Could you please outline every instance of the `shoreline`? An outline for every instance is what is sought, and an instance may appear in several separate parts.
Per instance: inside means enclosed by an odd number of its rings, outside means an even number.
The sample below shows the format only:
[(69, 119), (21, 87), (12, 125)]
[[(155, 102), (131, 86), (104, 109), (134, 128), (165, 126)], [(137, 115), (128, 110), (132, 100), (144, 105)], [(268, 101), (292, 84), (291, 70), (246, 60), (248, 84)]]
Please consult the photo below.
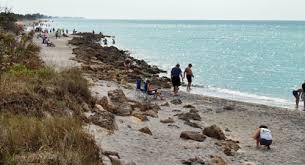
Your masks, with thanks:
[[(305, 161), (303, 148), (305, 147), (303, 141), (300, 137), (304, 136), (305, 130), (303, 127), (305, 121), (305, 117), (304, 113), (297, 111), (293, 111), (283, 108), (273, 107), (265, 105), (241, 102), (218, 98), (186, 93), (182, 92), (179, 97), (172, 97), (170, 90), (164, 90), (167, 101), (153, 100), (152, 103), (161, 107), (156, 116), (152, 115), (147, 117), (148, 121), (141, 121), (138, 117), (116, 115), (115, 119), (118, 129), (112, 132), (93, 124), (88, 125), (88, 130), (95, 138), (97, 143), (104, 150), (109, 150), (120, 153), (120, 161), (129, 162), (133, 162), (137, 164), (165, 164), (163, 165), (181, 164), (182, 161), (197, 158), (207, 163), (211, 161), (216, 157), (220, 157), (224, 164), (256, 165), (265, 164), (304, 164)], [(209, 137), (203, 142), (198, 142), (190, 140), (182, 140), (179, 136), (182, 131), (190, 130), (198, 132), (214, 123), (224, 131), (225, 136), (230, 139), (239, 141), (238, 145), (242, 148), (237, 151), (232, 151), (234, 156), (229, 156), (224, 153), (221, 146), (215, 145), (221, 143), (226, 143), (226, 141), (220, 141)], [(134, 88), (117, 81), (118, 82), (104, 80), (86, 73), (89, 78), (92, 85), (91, 92), (98, 98), (109, 97), (109, 92), (116, 89), (122, 89), (128, 99), (135, 100), (139, 100), (135, 95)], [(255, 143), (251, 138), (253, 132), (259, 124), (267, 124), (271, 129), (275, 138), (274, 143), (270, 152), (260, 149), (255, 149)], [(186, 125), (186, 121), (182, 120), (177, 116), (181, 113), (187, 113), (189, 109), (185, 108), (186, 105), (192, 105), (197, 112), (196, 113), (201, 116), (201, 121), (190, 120), (193, 126)], [(43, 48), (49, 57), (53, 57), (53, 54), (48, 49), (53, 49), (54, 53), (64, 52), (59, 47), (65, 47), (68, 51), (60, 55), (71, 57), (73, 47), (66, 45), (67, 39), (63, 42), (58, 42), (63, 39), (57, 40), (58, 47), (54, 48)], [(81, 65), (93, 69), (99, 69), (101, 65), (105, 65), (105, 62), (97, 62), (95, 59), (95, 63)], [(153, 135), (147, 135), (138, 131), (142, 127), (148, 127), (151, 131)], [(70, 64), (71, 58), (60, 58), (58, 65)], [(166, 124), (159, 122), (170, 117), (174, 120), (172, 124)], [(172, 101), (180, 98), (183, 104), (173, 104)], [(104, 158), (105, 163), (111, 164), (111, 160)], [(193, 128), (194, 124), (202, 128)], [(170, 106), (163, 106), (167, 103)], [(98, 73), (105, 74), (103, 71)], [(294, 160), (290, 160), (292, 156)]]
[[(192, 88), (193, 89), (191, 93), (192, 94), (211, 97), (216, 98), (222, 99), (226, 99), (232, 101), (243, 102), (253, 104), (259, 104), (274, 107), (282, 108), (286, 109), (295, 110), (295, 102), (287, 99), (269, 96), (260, 95), (256, 94), (249, 94), (249, 93), (236, 90), (233, 90), (214, 87), (207, 87), (203, 85), (194, 84)], [(136, 54), (131, 51), (130, 51), (131, 56), (145, 61), (148, 59), (145, 59), (140, 56), (134, 55)], [(165, 68), (161, 66), (162, 65), (155, 63), (151, 63), (149, 59), (146, 63), (152, 64), (150, 65), (156, 66), (164, 70)], [(128, 47), (120, 45), (115, 45), (118, 49), (125, 50), (131, 50)], [(168, 76), (170, 75), (167, 73), (161, 73), (160, 75), (169, 77)], [(187, 91), (183, 88), (186, 88), (185, 82), (182, 87), (183, 89), (184, 90), (179, 90), (185, 92)], [(303, 108), (303, 106), (300, 102), (299, 109)], [(292, 94), (290, 98), (293, 98)]]

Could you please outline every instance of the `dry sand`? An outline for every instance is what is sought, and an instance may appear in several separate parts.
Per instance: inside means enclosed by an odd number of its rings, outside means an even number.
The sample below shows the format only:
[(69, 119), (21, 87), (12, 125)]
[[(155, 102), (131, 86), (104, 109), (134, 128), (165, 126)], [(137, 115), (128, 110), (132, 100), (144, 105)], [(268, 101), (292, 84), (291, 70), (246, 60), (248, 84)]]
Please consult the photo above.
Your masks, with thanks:
[[(88, 126), (88, 130), (96, 139), (97, 143), (105, 150), (118, 152), (123, 160), (127, 162), (132, 161), (139, 165), (168, 165), (181, 164), (181, 160), (197, 157), (207, 160), (210, 155), (218, 155), (225, 159), (228, 164), (242, 164), (275, 165), (283, 164), (292, 165), (305, 165), (305, 145), (304, 141), (305, 129), (305, 117), (303, 112), (272, 107), (261, 105), (238, 102), (216, 98), (206, 97), (184, 93), (179, 96), (183, 103), (182, 105), (175, 105), (171, 104), (170, 107), (163, 107), (159, 112), (159, 118), (151, 118), (146, 122), (142, 122), (136, 118), (132, 117), (116, 117), (116, 121), (119, 129), (112, 134), (105, 130), (97, 126), (93, 125)], [(200, 131), (202, 130), (194, 128), (184, 125), (184, 121), (177, 119), (175, 110), (179, 110), (183, 112), (189, 111), (182, 107), (188, 103), (195, 106), (202, 118), (202, 121), (197, 123), (204, 127), (215, 124), (226, 130), (226, 137), (240, 141), (241, 148), (234, 156), (230, 157), (225, 155), (221, 152), (220, 148), (215, 145), (216, 140), (208, 138), (203, 142), (186, 141), (179, 138), (180, 132), (189, 130)], [(59, 70), (80, 65), (72, 60), (72, 47), (67, 45), (68, 38), (58, 40), (50, 39), (56, 44), (57, 48), (50, 48), (43, 46), (41, 56), (47, 65), (52, 66)], [(270, 127), (273, 134), (274, 142), (270, 151), (263, 148), (256, 148), (255, 142), (251, 137), (256, 129), (260, 124), (264, 124)], [(130, 99), (139, 100), (135, 95), (135, 91), (124, 88), (113, 82), (101, 81), (97, 82), (93, 82), (92, 93), (98, 97), (107, 96), (107, 92), (114, 89), (121, 88)], [(169, 91), (164, 91), (166, 101), (153, 100), (152, 102), (160, 105), (173, 99)], [(145, 126), (149, 127), (154, 135), (151, 136), (141, 133), (137, 130)], [(174, 118), (175, 122), (172, 126), (160, 123), (160, 119), (165, 119), (169, 117)], [(223, 110), (227, 104), (235, 108), (232, 110)]]

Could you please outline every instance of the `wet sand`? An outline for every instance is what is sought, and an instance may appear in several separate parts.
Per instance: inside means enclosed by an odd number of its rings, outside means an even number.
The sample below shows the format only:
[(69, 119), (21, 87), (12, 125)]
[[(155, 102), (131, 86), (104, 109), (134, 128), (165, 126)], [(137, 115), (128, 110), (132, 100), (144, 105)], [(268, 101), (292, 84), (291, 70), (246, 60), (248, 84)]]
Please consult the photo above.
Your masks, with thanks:
[[(149, 118), (149, 121), (143, 122), (134, 117), (116, 117), (116, 122), (119, 129), (113, 133), (94, 125), (88, 126), (88, 131), (95, 137), (97, 142), (103, 150), (118, 152), (123, 160), (128, 163), (132, 161), (137, 164), (154, 165), (166, 165), (181, 164), (181, 160), (198, 157), (208, 161), (211, 155), (216, 155), (220, 156), (229, 164), (255, 164), (259, 165), (298, 164), (305, 164), (305, 145), (304, 141), (305, 129), (305, 118), (304, 113), (300, 111), (278, 108), (262, 105), (239, 102), (216, 98), (200, 96), (187, 93), (183, 93), (178, 97), (183, 103), (179, 105), (170, 104), (170, 108), (162, 106), (157, 118)], [(189, 104), (195, 106), (203, 120), (196, 123), (204, 127), (216, 124), (224, 130), (227, 137), (231, 139), (239, 141), (241, 149), (233, 156), (226, 156), (215, 143), (219, 140), (208, 138), (203, 142), (199, 142), (182, 140), (179, 136), (182, 131), (201, 131), (201, 129), (195, 128), (185, 125), (183, 121), (174, 116), (175, 114), (189, 110), (182, 106)], [(66, 68), (81, 66), (73, 60), (72, 47), (66, 44), (69, 38), (56, 40), (52, 38), (50, 40), (56, 44), (57, 48), (50, 48), (43, 46), (41, 56), (47, 65), (59, 70)], [(270, 151), (263, 148), (256, 148), (255, 142), (251, 137), (257, 127), (262, 124), (266, 124), (272, 130), (274, 141)], [(98, 97), (107, 96), (108, 91), (119, 88), (124, 90), (125, 95), (129, 98), (135, 100), (141, 100), (135, 96), (135, 90), (126, 89), (119, 85), (113, 82), (103, 81), (92, 82), (92, 93)], [(154, 100), (151, 102), (159, 105), (177, 98), (172, 96), (170, 91), (163, 91), (166, 101)], [(152, 131), (152, 136), (141, 133), (137, 130), (146, 126)], [(172, 125), (160, 123), (160, 119), (166, 119), (171, 116), (175, 121)], [(232, 110), (224, 110), (225, 106), (233, 107)], [(111, 164), (106, 159), (105, 164)]]

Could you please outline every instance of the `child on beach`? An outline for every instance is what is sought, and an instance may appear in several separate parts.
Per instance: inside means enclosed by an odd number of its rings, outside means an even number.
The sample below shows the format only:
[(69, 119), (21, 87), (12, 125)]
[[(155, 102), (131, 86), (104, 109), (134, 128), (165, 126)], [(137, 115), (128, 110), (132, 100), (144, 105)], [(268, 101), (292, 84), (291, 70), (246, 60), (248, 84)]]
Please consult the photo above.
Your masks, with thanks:
[(296, 90), (292, 90), (294, 91), (292, 92), (296, 100), (296, 108), (298, 108), (299, 104), (300, 96), (301, 98), (301, 99), (304, 103), (304, 112), (305, 110), (305, 83), (303, 83), (302, 86), (302, 88)]
[(191, 89), (192, 79), (194, 76), (192, 70), (192, 64), (189, 64), (187, 68), (185, 70), (183, 76), (183, 80), (185, 77), (186, 76), (188, 83), (187, 87), (187, 91), (190, 91)]
[(268, 128), (267, 126), (263, 125), (261, 125), (256, 131), (253, 137), (256, 141), (256, 144), (258, 148), (261, 145), (267, 146), (268, 149), (270, 149), (270, 145), (272, 144), (272, 136), (271, 132)]

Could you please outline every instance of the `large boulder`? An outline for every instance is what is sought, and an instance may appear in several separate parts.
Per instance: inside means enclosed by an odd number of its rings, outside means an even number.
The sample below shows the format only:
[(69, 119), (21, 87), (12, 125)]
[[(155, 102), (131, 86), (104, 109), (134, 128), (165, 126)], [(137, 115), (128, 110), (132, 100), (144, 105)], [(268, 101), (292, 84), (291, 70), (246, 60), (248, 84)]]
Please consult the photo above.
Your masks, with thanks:
[(220, 140), (225, 140), (226, 138), (224, 133), (221, 128), (215, 125), (211, 125), (213, 126), (207, 127), (203, 130), (203, 134), (209, 137), (214, 138)]
[(115, 116), (111, 113), (107, 111), (99, 111), (97, 112), (93, 115), (89, 117), (89, 120), (94, 124), (99, 126), (103, 128), (105, 128), (109, 130), (116, 130), (118, 128), (116, 123), (115, 120)]
[(108, 96), (110, 100), (110, 106), (108, 106), (109, 110), (110, 111), (117, 115), (124, 116), (130, 116), (133, 110), (131, 106), (131, 105), (128, 104), (128, 100), (124, 93), (121, 89), (115, 89), (117, 90), (110, 91), (108, 92)]
[(180, 134), (180, 138), (193, 140), (196, 141), (203, 142), (206, 138), (206, 136), (200, 133), (191, 131), (185, 131)]

